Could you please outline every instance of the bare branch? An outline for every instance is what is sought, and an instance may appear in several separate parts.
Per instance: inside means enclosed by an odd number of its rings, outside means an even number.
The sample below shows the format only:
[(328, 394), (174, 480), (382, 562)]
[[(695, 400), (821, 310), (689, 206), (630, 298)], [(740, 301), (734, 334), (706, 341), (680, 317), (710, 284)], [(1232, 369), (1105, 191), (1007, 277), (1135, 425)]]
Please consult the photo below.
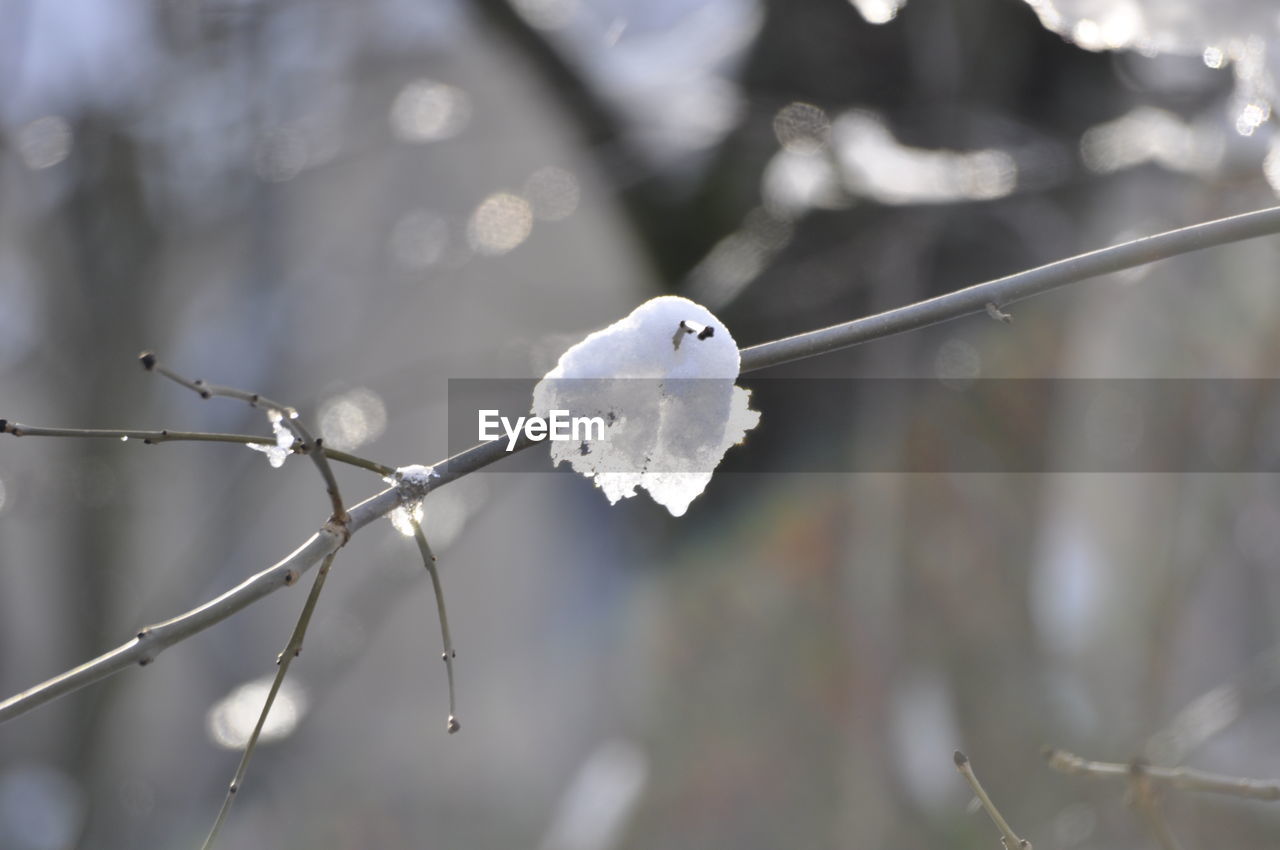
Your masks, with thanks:
[[(263, 436), (221, 433), (175, 431), (171, 430), (109, 429), (94, 429), (34, 426), (0, 420), (0, 432), (18, 436), (63, 437), (101, 439), (138, 440), (145, 444), (188, 441), (239, 443), (243, 445), (275, 445), (275, 439)], [(356, 455), (322, 446), (323, 454), (329, 459), (368, 470), (384, 476), (394, 472), (393, 468)]]
[(966, 780), (987, 813), (1000, 831), (1002, 836), (1001, 840), (1006, 850), (1014, 850), (1018, 848), (1025, 850), (1032, 850), (1032, 844), (1028, 840), (1019, 838), (1001, 814), (977, 778), (967, 757), (963, 752), (957, 750), (954, 754), (954, 761), (958, 770)]
[[(113, 650), (18, 694), (0, 703), (0, 722), (13, 718), (40, 705), (135, 665), (146, 666), (165, 649), (218, 623), (276, 590), (294, 584), (299, 577), (326, 556), (340, 548), (345, 539), (342, 530), (330, 523), (323, 527), (290, 555), (212, 600), (175, 618), (144, 628), (131, 640)], [(398, 506), (400, 497), (396, 489), (390, 488), (351, 508), (348, 530), (353, 533)]]
[(293, 659), (300, 654), (304, 637), (320, 594), (336, 554), (336, 549), (325, 556), (291, 636), (284, 650), (277, 659), (277, 670), (259, 716), (250, 736), (213, 826), (203, 845), (204, 850), (212, 847), (242, 785), (252, 756), (268, 716)]
[(224, 386), (210, 384), (200, 379), (188, 380), (159, 363), (154, 352), (147, 351), (139, 355), (139, 360), (145, 369), (156, 373), (198, 393), (204, 400), (216, 396), (241, 400), (254, 407), (260, 407), (278, 412), (285, 424), (301, 444), (298, 451), (311, 457), (323, 479), (332, 505), (332, 521), (344, 528), (348, 523), (348, 517), (335, 477), (322, 449), (322, 440), (312, 436), (299, 419), (296, 408), (274, 401), (262, 395)]
[[(985, 310), (987, 302), (1003, 305), (1064, 285), (1200, 249), (1280, 232), (1280, 207), (1275, 207), (1196, 225), (1085, 254), (862, 319), (743, 349), (742, 372), (749, 372), (835, 350)], [(344, 542), (339, 530), (327, 526), (290, 556), (208, 603), (166, 622), (142, 631), (143, 636), (0, 703), (0, 722), (138, 663), (147, 663), (162, 649), (215, 624), (289, 582), (282, 579), (305, 571)], [(505, 441), (497, 440), (470, 448), (434, 466), (437, 476), (424, 486), (421, 495), (508, 457)], [(346, 531), (350, 534), (400, 505), (401, 494), (393, 487), (352, 508)], [(1221, 778), (1236, 791), (1221, 791), (1263, 799), (1280, 799), (1280, 785)], [(206, 397), (223, 388), (174, 377), (179, 382)], [(527, 449), (534, 443), (522, 435), (513, 451)], [(268, 403), (260, 396), (234, 395), (253, 404)], [(142, 355), (143, 366), (158, 367), (154, 355)], [(1148, 771), (1153, 778), (1160, 779), (1159, 768)], [(1124, 775), (1128, 766), (1118, 764), (1119, 775)], [(324, 457), (322, 452), (311, 452), (314, 459)], [(1255, 794), (1244, 791), (1256, 785)], [(1216, 787), (1193, 790), (1221, 790)]]
[[(1145, 778), (1155, 783), (1162, 783), (1179, 790), (1213, 793), (1252, 799), (1272, 801), (1280, 800), (1280, 782), (1273, 780), (1256, 780), (1206, 772), (1184, 767), (1168, 768), (1146, 766), (1142, 768)], [(1051, 768), (1065, 774), (1090, 776), (1096, 778), (1130, 778), (1133, 769), (1132, 764), (1090, 761), (1063, 750), (1046, 748), (1044, 755)]]
[(1274, 207), (1195, 225), (1079, 255), (869, 317), (744, 349), (742, 353), (742, 371), (751, 371), (813, 356), (986, 310), (986, 303), (1006, 305), (1065, 285), (1202, 249), (1280, 232), (1280, 207)]

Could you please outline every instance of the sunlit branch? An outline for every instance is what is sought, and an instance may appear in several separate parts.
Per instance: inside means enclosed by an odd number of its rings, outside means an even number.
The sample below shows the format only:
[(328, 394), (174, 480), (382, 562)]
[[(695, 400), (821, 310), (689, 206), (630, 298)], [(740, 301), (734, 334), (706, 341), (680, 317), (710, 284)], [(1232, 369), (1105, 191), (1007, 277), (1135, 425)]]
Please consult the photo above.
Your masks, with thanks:
[[(1164, 784), (1179, 790), (1220, 794), (1251, 799), (1273, 801), (1280, 800), (1280, 782), (1273, 780), (1257, 780), (1206, 772), (1185, 767), (1167, 768), (1147, 765), (1142, 768), (1143, 775), (1153, 783)], [(1062, 750), (1048, 748), (1043, 754), (1051, 768), (1065, 774), (1082, 775), (1105, 779), (1127, 779), (1132, 776), (1133, 764), (1091, 761)]]
[(1019, 838), (997, 808), (981, 784), (973, 770), (972, 766), (965, 754), (958, 750), (954, 754), (954, 762), (958, 770), (968, 783), (984, 809), (1000, 831), (1002, 843), (1007, 850), (1032, 850), (1031, 841)]
[(1062, 260), (864, 318), (743, 349), (741, 371), (752, 371), (841, 349), (987, 310), (988, 303), (998, 310), (1014, 302), (1059, 287), (1214, 246), (1280, 233), (1280, 207), (1272, 207), (1142, 238)]
[[(984, 310), (989, 302), (997, 307), (1064, 285), (1200, 249), (1280, 232), (1280, 206), (1193, 226), (1085, 254), (862, 319), (743, 349), (741, 371), (748, 372), (824, 353)], [(215, 624), (287, 583), (282, 577), (302, 573), (344, 542), (340, 530), (328, 526), (287, 558), (208, 603), (157, 626), (116, 649), (0, 703), (0, 721), (7, 720), (56, 697), (99, 680), (136, 663), (147, 663), (158, 651)], [(497, 440), (470, 448), (434, 466), (436, 476), (424, 485), (420, 496), (507, 457), (505, 440)], [(402, 497), (393, 487), (352, 508), (346, 531), (350, 534), (399, 506)], [(1213, 788), (1195, 788), (1267, 799), (1280, 799), (1280, 786), (1222, 778), (1234, 792)], [(174, 378), (203, 396), (224, 388)], [(236, 395), (254, 405), (267, 403), (261, 396)], [(523, 435), (513, 450), (522, 450), (534, 444)], [(1160, 769), (1149, 768), (1150, 777), (1160, 780)], [(1122, 776), (1129, 768), (1118, 764)]]
[[(1214, 246), (1280, 233), (1280, 207), (1274, 207), (1195, 225), (1093, 251), (861, 319), (745, 348), (741, 352), (741, 371), (745, 373), (819, 355), (986, 310), (990, 304), (999, 313), (1002, 306), (1062, 286)], [(504, 440), (497, 440), (470, 448), (436, 467), (440, 475), (438, 486), (509, 456)], [(512, 451), (520, 451), (535, 444), (522, 436)]]
[(268, 716), (291, 663), (301, 652), (303, 641), (320, 594), (336, 554), (336, 550), (328, 553), (324, 558), (287, 645), (277, 660), (277, 670), (256, 723), (248, 740), (219, 812), (203, 846), (207, 850), (212, 847), (242, 786), (249, 764)]
[[(140, 630), (133, 639), (102, 655), (5, 700), (0, 703), (0, 722), (10, 719), (58, 697), (79, 689), (135, 665), (144, 666), (150, 663), (164, 650), (214, 625), (278, 589), (294, 584), (299, 577), (326, 556), (340, 547), (344, 538), (341, 530), (330, 522), (286, 558), (253, 576), (214, 599), (174, 618)], [(394, 488), (378, 494), (351, 509), (348, 531), (353, 533), (397, 507), (400, 496)]]
[[(99, 439), (136, 440), (148, 445), (169, 442), (213, 442), (236, 443), (244, 445), (275, 445), (275, 439), (263, 436), (223, 433), (128, 429), (94, 429), (35, 426), (0, 420), (0, 432), (18, 436), (30, 436)], [(326, 458), (377, 473), (384, 476), (392, 473), (395, 469), (365, 458), (321, 445), (321, 450)]]
[(332, 520), (341, 526), (346, 526), (348, 518), (336, 479), (322, 449), (323, 441), (312, 436), (299, 419), (295, 408), (272, 400), (260, 394), (208, 383), (200, 379), (189, 380), (160, 364), (154, 352), (147, 351), (138, 356), (143, 367), (198, 393), (204, 400), (215, 396), (241, 400), (254, 407), (259, 407), (274, 411), (281, 416), (281, 420), (301, 444), (298, 452), (310, 456), (324, 481), (332, 506)]

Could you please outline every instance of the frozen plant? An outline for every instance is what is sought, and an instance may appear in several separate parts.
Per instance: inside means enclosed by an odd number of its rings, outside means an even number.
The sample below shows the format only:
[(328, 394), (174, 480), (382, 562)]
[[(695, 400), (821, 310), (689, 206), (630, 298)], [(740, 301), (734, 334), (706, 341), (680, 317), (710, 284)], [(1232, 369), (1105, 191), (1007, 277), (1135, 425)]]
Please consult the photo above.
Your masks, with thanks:
[(603, 440), (550, 442), (553, 463), (568, 462), (574, 470), (594, 481), (611, 503), (634, 496), (639, 486), (674, 516), (683, 516), (692, 500), (702, 493), (728, 448), (739, 443), (759, 421), (760, 413), (749, 409), (750, 392), (734, 385), (740, 370), (739, 348), (725, 326), (705, 307), (678, 296), (662, 296), (643, 303), (624, 319), (590, 335), (566, 351), (533, 390), (533, 413), (547, 418), (553, 410), (569, 410), (573, 416), (601, 417), (605, 424)]
[(398, 468), (390, 475), (383, 477), (385, 482), (397, 488), (401, 497), (401, 504), (389, 514), (389, 518), (396, 530), (406, 537), (415, 537), (415, 525), (422, 523), (424, 514), (423, 499), (430, 487), (429, 480), (440, 477), (433, 467), (416, 464)]
[[(284, 414), (278, 409), (269, 409), (267, 414), (276, 438), (276, 445), (266, 445), (255, 443), (246, 443), (247, 447), (253, 450), (263, 452), (267, 457), (268, 461), (273, 468), (281, 468), (291, 452), (295, 439), (294, 434), (284, 422)], [(288, 416), (292, 419), (297, 417), (297, 412), (291, 410)]]

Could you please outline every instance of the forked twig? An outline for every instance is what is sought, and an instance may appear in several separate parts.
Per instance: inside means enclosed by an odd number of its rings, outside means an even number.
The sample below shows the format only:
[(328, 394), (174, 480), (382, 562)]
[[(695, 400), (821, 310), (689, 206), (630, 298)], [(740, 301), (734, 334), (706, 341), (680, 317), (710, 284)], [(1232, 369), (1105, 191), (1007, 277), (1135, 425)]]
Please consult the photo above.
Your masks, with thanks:
[(277, 659), (277, 670), (261, 712), (246, 745), (217, 817), (202, 847), (207, 850), (212, 847), (221, 828), (242, 785), (250, 761), (269, 713), (293, 659), (300, 654), (304, 637), (326, 578), (336, 555), (336, 550), (326, 555), (316, 575), (300, 616), (296, 623), (292, 634), (284, 650)]
[(977, 778), (967, 757), (963, 752), (956, 750), (953, 757), (956, 767), (968, 783), (984, 809), (1000, 831), (1002, 843), (1007, 850), (1032, 850), (1031, 841), (1019, 838), (997, 808)]
[(346, 527), (349, 521), (335, 477), (322, 449), (323, 441), (312, 436), (300, 421), (294, 408), (272, 400), (262, 395), (224, 386), (210, 384), (200, 379), (189, 380), (160, 364), (154, 352), (147, 351), (138, 356), (143, 367), (198, 393), (204, 400), (216, 396), (241, 400), (253, 407), (260, 407), (276, 411), (281, 415), (284, 424), (301, 444), (296, 450), (311, 457), (324, 481), (332, 506), (332, 520), (340, 526)]
[[(34, 426), (0, 419), (0, 433), (6, 433), (16, 436), (31, 436), (100, 439), (138, 440), (147, 445), (171, 442), (212, 442), (235, 443), (245, 445), (274, 445), (275, 439), (256, 435), (221, 433), (176, 431), (167, 429), (158, 430), (126, 429), (98, 429)], [(320, 449), (326, 458), (377, 473), (384, 476), (394, 472), (393, 468), (362, 457), (321, 445)]]
[[(864, 318), (743, 349), (740, 357), (744, 373), (836, 350), (985, 310), (987, 302), (1003, 305), (1071, 283), (1217, 245), (1280, 233), (1280, 207), (1273, 207), (1163, 233), (1070, 258)], [(214, 624), (288, 582), (276, 581), (280, 575), (299, 575), (328, 553), (335, 544), (321, 532), (277, 564), (211, 601), (154, 628), (169, 626), (164, 639), (144, 649), (137, 638), (0, 703), (0, 722), (152, 657), (156, 652)], [(435, 465), (438, 475), (424, 490), (423, 494), (512, 455), (500, 439), (473, 447)], [(389, 488), (353, 508), (346, 530), (350, 533), (402, 505), (397, 488)], [(174, 378), (203, 396), (215, 388)], [(514, 450), (521, 450), (534, 444), (523, 437)]]

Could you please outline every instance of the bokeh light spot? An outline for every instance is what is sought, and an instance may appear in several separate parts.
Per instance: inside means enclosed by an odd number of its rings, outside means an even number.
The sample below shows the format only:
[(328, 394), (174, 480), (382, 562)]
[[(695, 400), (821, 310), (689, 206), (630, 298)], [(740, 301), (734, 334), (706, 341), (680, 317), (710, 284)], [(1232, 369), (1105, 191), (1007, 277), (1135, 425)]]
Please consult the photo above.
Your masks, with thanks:
[(868, 23), (875, 25), (881, 25), (892, 21), (905, 4), (907, 0), (850, 0), (856, 9)]
[(1263, 170), (1265, 177), (1273, 192), (1280, 196), (1280, 136), (1274, 137), (1269, 146), (1268, 152), (1263, 161)]
[(370, 389), (360, 387), (328, 399), (320, 406), (319, 421), (320, 431), (327, 446), (342, 451), (351, 451), (378, 438), (384, 432), (386, 424), (386, 409), (381, 397)]
[(472, 249), (478, 253), (492, 256), (506, 254), (524, 242), (532, 232), (533, 214), (529, 204), (524, 198), (508, 193), (496, 193), (485, 199), (471, 215), (467, 228), (467, 240)]
[(1240, 111), (1236, 120), (1236, 132), (1242, 136), (1251, 136), (1255, 130), (1268, 120), (1270, 116), (1270, 106), (1265, 103), (1252, 102), (1246, 104)]
[(73, 136), (69, 123), (61, 116), (44, 116), (28, 123), (18, 130), (16, 141), (16, 149), (24, 164), (31, 170), (39, 170), (49, 168), (58, 164), (65, 160), (71, 151)]
[(394, 133), (404, 141), (419, 143), (437, 141), (455, 136), (462, 132), (470, 121), (472, 111), (470, 97), (463, 91), (453, 86), (426, 79), (420, 79), (407, 84), (396, 96), (391, 109), (390, 119)]
[(794, 102), (780, 109), (773, 121), (773, 129), (779, 142), (785, 149), (802, 154), (814, 154), (824, 149), (829, 143), (830, 122), (825, 112), (821, 108), (808, 103)]
[[(264, 677), (238, 686), (209, 710), (206, 720), (207, 730), (212, 740), (221, 747), (234, 750), (242, 749), (247, 743), (270, 690), (271, 677)], [(259, 743), (267, 743), (282, 739), (294, 731), (307, 709), (307, 698), (301, 686), (292, 679), (287, 679), (282, 684), (260, 734)]]

